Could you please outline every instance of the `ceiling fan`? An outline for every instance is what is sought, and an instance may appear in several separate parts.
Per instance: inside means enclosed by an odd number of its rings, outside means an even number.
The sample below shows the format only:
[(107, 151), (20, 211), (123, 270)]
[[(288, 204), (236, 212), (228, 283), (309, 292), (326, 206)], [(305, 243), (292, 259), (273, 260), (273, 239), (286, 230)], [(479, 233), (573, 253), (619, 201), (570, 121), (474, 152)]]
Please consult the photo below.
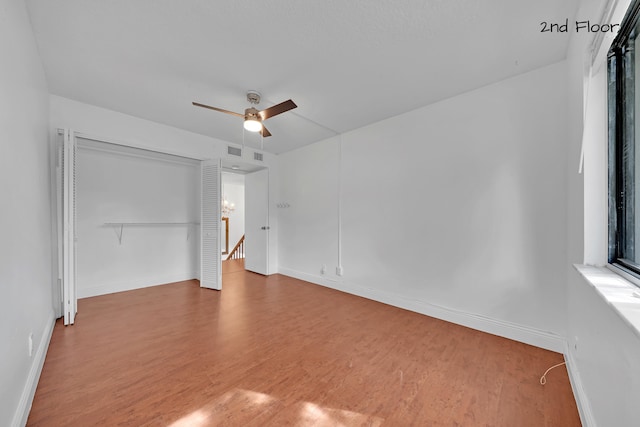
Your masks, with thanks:
[[(195, 102), (191, 102), (194, 106), (201, 107), (225, 113), (244, 118), (244, 128), (249, 131), (254, 132), (260, 132), (263, 137), (268, 137), (272, 135), (263, 124), (265, 120), (295, 108), (298, 106), (290, 99), (260, 111), (254, 107), (250, 107), (245, 110), (244, 114), (238, 113), (223, 109)], [(261, 101), (261, 95), (256, 91), (247, 91), (247, 99), (251, 104), (256, 105)]]

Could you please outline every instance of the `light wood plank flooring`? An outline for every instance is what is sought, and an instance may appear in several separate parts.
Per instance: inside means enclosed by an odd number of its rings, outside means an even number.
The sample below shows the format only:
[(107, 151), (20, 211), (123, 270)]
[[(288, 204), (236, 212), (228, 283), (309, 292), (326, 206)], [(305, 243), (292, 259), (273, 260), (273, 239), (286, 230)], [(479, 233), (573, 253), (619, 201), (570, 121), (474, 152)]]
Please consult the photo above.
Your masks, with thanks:
[(66, 327), (57, 322), (28, 422), (29, 426), (446, 426), (580, 426), (580, 421), (564, 365), (550, 372), (545, 387), (538, 380), (547, 368), (564, 360), (561, 355), (280, 275), (264, 277), (227, 264), (222, 292), (201, 289), (195, 280), (80, 300), (75, 326)]

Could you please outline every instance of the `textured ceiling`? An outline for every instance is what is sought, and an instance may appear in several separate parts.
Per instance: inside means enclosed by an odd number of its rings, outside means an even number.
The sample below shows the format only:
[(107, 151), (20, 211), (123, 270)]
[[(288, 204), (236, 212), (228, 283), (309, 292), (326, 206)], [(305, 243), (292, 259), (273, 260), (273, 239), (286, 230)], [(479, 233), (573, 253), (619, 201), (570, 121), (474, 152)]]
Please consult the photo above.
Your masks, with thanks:
[[(573, 20), (578, 0), (393, 0), (325, 0), (317, 1), (283, 0), (240, 1), (206, 0), (26, 0), (49, 83), (50, 93), (236, 143), (243, 143), (242, 119), (190, 105), (192, 100), (241, 113), (248, 105), (244, 94), (249, 88), (263, 93), (262, 109), (291, 97), (299, 107), (265, 122), (273, 136), (264, 140), (264, 150), (278, 154), (371, 123), (564, 59), (571, 33), (540, 33), (542, 21), (562, 23)], [(258, 135), (246, 133), (246, 144), (260, 146)]]

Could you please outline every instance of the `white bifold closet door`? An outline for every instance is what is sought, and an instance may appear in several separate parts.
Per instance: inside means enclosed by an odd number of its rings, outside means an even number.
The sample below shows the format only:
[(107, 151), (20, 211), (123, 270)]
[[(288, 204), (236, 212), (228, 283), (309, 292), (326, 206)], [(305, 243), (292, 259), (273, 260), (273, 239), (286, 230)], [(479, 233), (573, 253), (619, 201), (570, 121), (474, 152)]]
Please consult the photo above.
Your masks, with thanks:
[(221, 237), (221, 169), (220, 160), (206, 160), (201, 162), (201, 265), (200, 286), (206, 288), (222, 290), (221, 259), (220, 239)]
[(76, 169), (77, 147), (74, 131), (65, 128), (62, 132), (62, 138), (58, 143), (57, 179), (58, 229), (58, 273), (61, 286), (62, 312), (64, 319), (64, 325), (74, 324), (77, 309), (76, 262), (77, 258), (76, 247)]

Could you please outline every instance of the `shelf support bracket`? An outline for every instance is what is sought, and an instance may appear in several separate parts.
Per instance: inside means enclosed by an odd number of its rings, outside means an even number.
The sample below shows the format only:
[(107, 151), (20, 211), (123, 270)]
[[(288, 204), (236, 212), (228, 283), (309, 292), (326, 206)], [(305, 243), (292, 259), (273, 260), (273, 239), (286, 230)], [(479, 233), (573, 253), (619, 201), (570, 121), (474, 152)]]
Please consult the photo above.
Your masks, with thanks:
[(114, 230), (116, 233), (120, 246), (122, 243), (122, 239), (124, 224), (120, 223), (122, 224), (119, 224), (119, 229), (117, 224), (114, 225)]

